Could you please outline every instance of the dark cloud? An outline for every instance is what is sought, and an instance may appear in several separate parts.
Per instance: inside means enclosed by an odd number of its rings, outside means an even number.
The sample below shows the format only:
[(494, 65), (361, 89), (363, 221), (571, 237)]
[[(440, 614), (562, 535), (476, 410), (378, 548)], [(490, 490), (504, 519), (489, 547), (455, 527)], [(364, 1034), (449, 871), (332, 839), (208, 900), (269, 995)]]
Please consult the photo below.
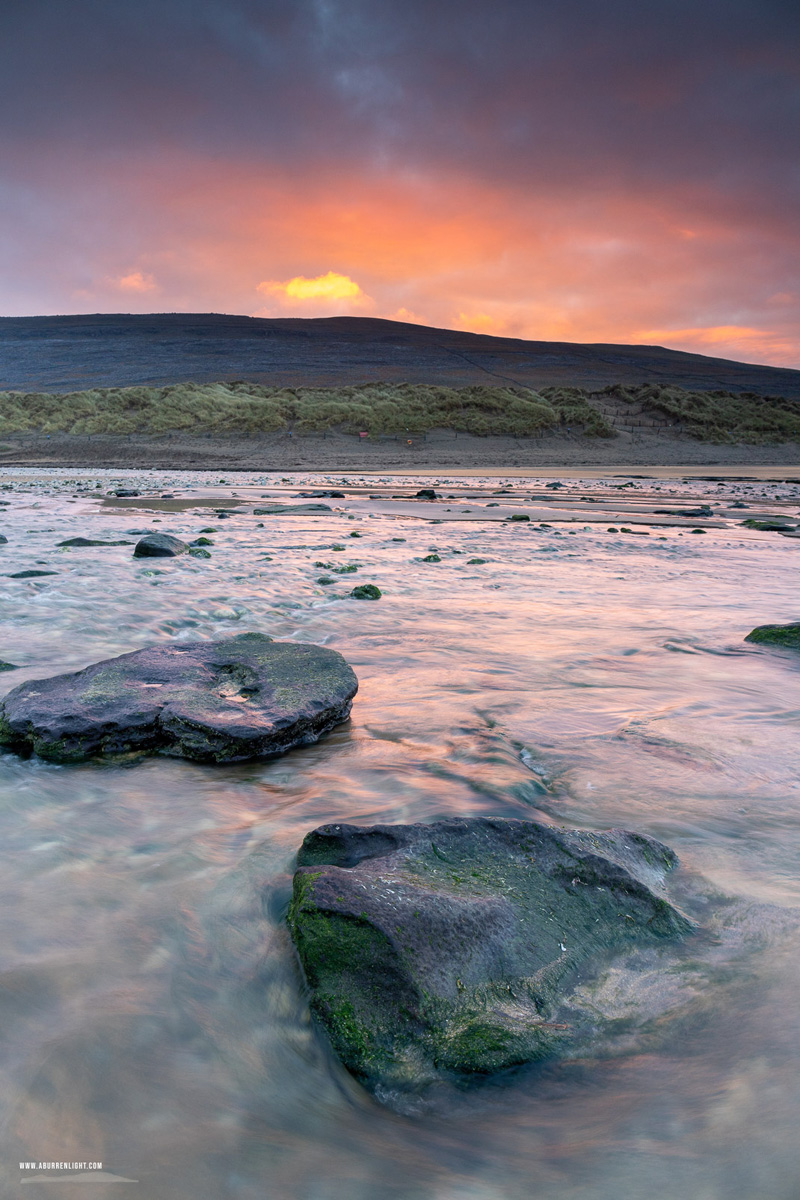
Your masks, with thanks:
[(164, 0), (30, 0), (4, 7), (0, 17), (2, 138), (42, 141), (64, 138), (103, 154), (170, 145), (208, 153), (241, 153), (291, 163), (313, 156), (413, 168), (448, 165), (474, 173), (548, 182), (601, 176), (631, 181), (707, 184), (724, 193), (792, 189), (800, 112), (800, 7), (771, 0), (670, 0), (651, 6), (636, 0), (579, 0), (503, 2), (454, 0)]

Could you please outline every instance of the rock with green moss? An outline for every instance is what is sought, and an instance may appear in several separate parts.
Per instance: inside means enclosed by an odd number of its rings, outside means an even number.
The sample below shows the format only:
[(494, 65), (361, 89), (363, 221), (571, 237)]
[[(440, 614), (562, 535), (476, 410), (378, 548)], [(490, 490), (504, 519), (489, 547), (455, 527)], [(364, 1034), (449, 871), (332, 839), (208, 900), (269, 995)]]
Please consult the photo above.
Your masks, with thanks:
[(741, 523), (742, 526), (748, 528), (760, 531), (773, 532), (782, 532), (787, 530), (791, 531), (797, 529), (797, 523), (788, 518), (782, 517), (775, 517), (776, 518), (753, 519), (755, 518), (747, 519)]
[(382, 594), (379, 588), (372, 584), (356, 586), (350, 593), (351, 597), (358, 599), (377, 600), (381, 598)]
[(665, 895), (665, 875), (677, 862), (672, 850), (646, 836), (620, 831), (597, 833), (562, 830), (527, 821), (475, 818), (407, 826), (326, 825), (307, 835), (299, 853), (288, 923), (311, 991), (311, 1005), (341, 1060), (356, 1078), (380, 1095), (421, 1090), (437, 1080), (480, 1077), (569, 1051), (573, 1029), (558, 1019), (559, 1004), (579, 980), (585, 980), (619, 954), (687, 935), (694, 925)]
[(756, 627), (751, 633), (746, 636), (745, 641), (795, 650), (800, 650), (800, 622), (784, 625), (767, 625)]
[(55, 762), (77, 762), (91, 757), (136, 752), (158, 753), (208, 762), (233, 762), (280, 754), (300, 744), (311, 743), (348, 716), (359, 682), (341, 654), (317, 645), (274, 641), (264, 634), (247, 633), (214, 642), (172, 643), (138, 651), (92, 665), (79, 672), (27, 682), (10, 691), (0, 706), (0, 744), (22, 753), (33, 753)]

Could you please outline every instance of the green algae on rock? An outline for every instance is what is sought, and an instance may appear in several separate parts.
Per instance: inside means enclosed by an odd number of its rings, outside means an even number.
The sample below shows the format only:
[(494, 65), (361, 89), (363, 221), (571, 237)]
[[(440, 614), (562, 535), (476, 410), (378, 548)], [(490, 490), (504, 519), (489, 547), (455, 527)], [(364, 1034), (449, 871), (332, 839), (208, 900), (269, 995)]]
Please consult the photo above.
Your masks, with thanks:
[(765, 625), (757, 627), (743, 639), (749, 642), (791, 649), (800, 650), (800, 622), (783, 625)]
[(666, 897), (663, 877), (678, 861), (670, 849), (647, 836), (621, 831), (598, 833), (562, 830), (527, 821), (473, 818), (407, 826), (324, 825), (307, 835), (300, 850), (288, 923), (312, 994), (311, 1005), (342, 1062), (357, 1079), (376, 1092), (420, 1090), (440, 1078), (479, 1077), (569, 1051), (571, 1031), (552, 1016), (578, 978), (607, 963), (611, 954), (686, 935), (694, 926)]
[(311, 742), (348, 717), (359, 681), (342, 656), (331, 649), (308, 644), (275, 641), (263, 634), (247, 633), (214, 642), (172, 643), (138, 651), (89, 666), (82, 671), (25, 683), (12, 690), (0, 705), (0, 744), (22, 753), (32, 753), (54, 762), (77, 762), (93, 757), (137, 752), (156, 753), (208, 762), (231, 762), (271, 756)]

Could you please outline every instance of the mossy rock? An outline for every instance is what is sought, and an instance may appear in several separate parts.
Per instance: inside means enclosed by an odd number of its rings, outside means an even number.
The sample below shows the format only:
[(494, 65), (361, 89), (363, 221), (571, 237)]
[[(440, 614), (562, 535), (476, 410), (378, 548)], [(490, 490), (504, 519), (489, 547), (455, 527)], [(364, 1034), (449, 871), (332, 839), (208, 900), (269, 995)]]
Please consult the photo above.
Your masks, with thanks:
[(316, 645), (275, 641), (263, 634), (247, 633), (215, 642), (169, 643), (97, 663), (79, 672), (26, 682), (11, 691), (0, 706), (0, 744), (22, 753), (33, 753), (55, 762), (77, 762), (93, 757), (139, 752), (157, 753), (208, 762), (231, 762), (270, 756), (313, 741), (348, 716), (359, 682), (339, 653)]
[(353, 588), (350, 594), (353, 598), (359, 599), (374, 600), (380, 599), (382, 595), (381, 591), (377, 586), (370, 584), (365, 584)]
[(746, 636), (745, 641), (800, 651), (800, 622), (784, 625), (767, 625), (756, 627), (751, 633)]
[(665, 895), (665, 875), (678, 862), (671, 850), (649, 837), (622, 831), (599, 833), (561, 830), (525, 821), (475, 818), (409, 826), (324, 825), (307, 835), (300, 850), (288, 922), (311, 992), (311, 1005), (342, 1062), (355, 1077), (376, 1092), (422, 1090), (438, 1079), (476, 1079), (571, 1050), (573, 1031), (557, 1019), (558, 1005), (579, 979), (585, 979), (619, 953), (685, 936), (695, 926)]
[(779, 517), (772, 519), (759, 519), (751, 518), (741, 522), (741, 526), (760, 531), (777, 532), (790, 531), (797, 528), (797, 522)]
[(438, 563), (442, 561), (440, 555), (433, 553), (423, 557), (422, 561), (428, 563)]

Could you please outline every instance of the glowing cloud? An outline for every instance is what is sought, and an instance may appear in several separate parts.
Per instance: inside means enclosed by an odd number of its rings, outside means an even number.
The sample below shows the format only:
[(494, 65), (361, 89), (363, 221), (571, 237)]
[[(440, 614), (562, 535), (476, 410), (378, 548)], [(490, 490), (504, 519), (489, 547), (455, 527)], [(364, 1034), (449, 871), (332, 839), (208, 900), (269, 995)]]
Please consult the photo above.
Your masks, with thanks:
[(118, 278), (114, 282), (121, 290), (141, 293), (155, 290), (159, 286), (152, 275), (137, 271)]
[(276, 297), (284, 304), (299, 304), (346, 301), (349, 305), (371, 303), (371, 298), (366, 295), (358, 284), (348, 276), (329, 271), (324, 275), (312, 278), (297, 276), (284, 282), (276, 281), (265, 281), (260, 283), (257, 288), (260, 293)]

